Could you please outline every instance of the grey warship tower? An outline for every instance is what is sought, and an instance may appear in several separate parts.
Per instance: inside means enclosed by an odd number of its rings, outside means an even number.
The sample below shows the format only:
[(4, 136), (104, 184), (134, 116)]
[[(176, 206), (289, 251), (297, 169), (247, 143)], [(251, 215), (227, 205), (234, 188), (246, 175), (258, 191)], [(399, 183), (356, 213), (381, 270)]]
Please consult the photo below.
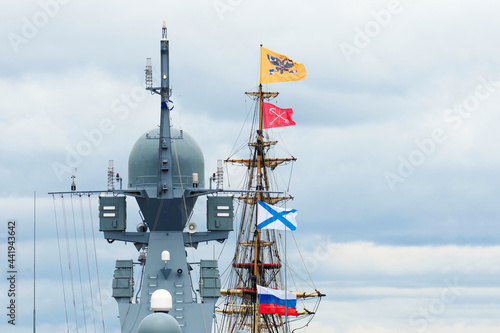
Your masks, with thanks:
[[(161, 43), (161, 87), (152, 87), (152, 71), (149, 59), (146, 69), (146, 89), (161, 96), (161, 114), (159, 127), (144, 134), (134, 145), (129, 158), (129, 179), (127, 189), (109, 191), (99, 197), (99, 208), (100, 228), (108, 242), (121, 241), (133, 243), (139, 252), (138, 260), (116, 260), (113, 283), (113, 296), (118, 302), (121, 332), (137, 332), (141, 321), (154, 312), (151, 308), (151, 295), (158, 290), (167, 290), (172, 298), (172, 309), (167, 313), (177, 320), (183, 333), (211, 332), (215, 303), (220, 294), (220, 279), (216, 260), (203, 260), (199, 261), (200, 281), (193, 281), (191, 274), (193, 263), (187, 263), (187, 247), (197, 248), (199, 242), (224, 241), (233, 227), (233, 199), (229, 196), (210, 196), (206, 204), (210, 215), (207, 219), (207, 232), (196, 232), (197, 226), (193, 223), (187, 224), (198, 196), (218, 192), (214, 190), (204, 189), (204, 161), (202, 151), (192, 137), (170, 125), (169, 45), (166, 26), (164, 22)], [(126, 196), (135, 197), (140, 208), (143, 221), (138, 224), (136, 232), (126, 232)], [(138, 284), (134, 284), (134, 270), (141, 269), (141, 277)], [(199, 290), (199, 299), (195, 291)], [(218, 208), (224, 212), (217, 213)]]

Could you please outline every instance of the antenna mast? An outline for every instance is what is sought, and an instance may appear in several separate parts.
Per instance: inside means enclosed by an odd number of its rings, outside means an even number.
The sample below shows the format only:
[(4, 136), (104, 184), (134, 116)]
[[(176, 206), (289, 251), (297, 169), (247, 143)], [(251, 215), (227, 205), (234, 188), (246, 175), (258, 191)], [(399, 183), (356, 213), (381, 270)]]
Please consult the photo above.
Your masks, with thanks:
[(161, 83), (160, 87), (152, 87), (152, 67), (150, 63), (150, 58), (148, 58), (145, 72), (146, 74), (146, 89), (161, 96), (161, 110), (159, 148), (158, 185), (157, 198), (162, 199), (173, 199), (173, 179), (170, 165), (172, 158), (171, 148), (170, 113), (167, 103), (171, 94), (169, 86), (169, 43), (167, 39), (167, 34), (166, 21), (163, 22), (161, 45)]

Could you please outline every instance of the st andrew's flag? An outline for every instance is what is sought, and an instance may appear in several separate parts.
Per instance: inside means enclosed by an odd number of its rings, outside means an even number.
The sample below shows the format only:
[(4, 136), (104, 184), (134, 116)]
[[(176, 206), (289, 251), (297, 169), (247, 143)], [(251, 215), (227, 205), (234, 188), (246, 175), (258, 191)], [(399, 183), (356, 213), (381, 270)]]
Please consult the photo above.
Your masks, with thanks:
[(293, 231), (297, 229), (297, 224), (295, 220), (297, 213), (297, 209), (284, 209), (276, 206), (270, 205), (262, 201), (258, 201), (257, 229), (268, 229), (289, 230)]

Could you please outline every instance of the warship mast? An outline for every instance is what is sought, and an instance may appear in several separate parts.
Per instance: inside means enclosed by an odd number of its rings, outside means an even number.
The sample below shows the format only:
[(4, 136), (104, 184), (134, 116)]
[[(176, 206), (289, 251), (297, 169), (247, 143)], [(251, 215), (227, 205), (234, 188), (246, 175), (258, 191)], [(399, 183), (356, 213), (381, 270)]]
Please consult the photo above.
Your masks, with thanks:
[(167, 105), (171, 94), (169, 82), (170, 82), (169, 67), (169, 42), (167, 39), (167, 34), (166, 21), (163, 22), (161, 45), (161, 88), (157, 88), (147, 87), (146, 89), (161, 95), (160, 127), (158, 169), (158, 199), (173, 199), (173, 182), (172, 173), (170, 169), (170, 165), (172, 158), (171, 148), (172, 144), (170, 129), (170, 111)]

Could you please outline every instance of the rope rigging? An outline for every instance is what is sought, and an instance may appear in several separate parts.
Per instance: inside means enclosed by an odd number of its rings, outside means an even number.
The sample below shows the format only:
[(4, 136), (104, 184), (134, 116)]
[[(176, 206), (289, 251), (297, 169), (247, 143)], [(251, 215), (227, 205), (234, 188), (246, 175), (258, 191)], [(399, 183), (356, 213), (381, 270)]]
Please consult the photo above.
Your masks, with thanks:
[(54, 212), (54, 216), (56, 229), (56, 233), (58, 249), (59, 261), (61, 278), (63, 294), (64, 306), (65, 312), (66, 326), (68, 333), (69, 331), (69, 323), (67, 307), (66, 299), (66, 295), (63, 270), (62, 256), (60, 242), (59, 228), (57, 216), (56, 205), (55, 197), (56, 196), (52, 195), (53, 199)]
[(68, 230), (66, 214), (66, 210), (64, 201), (64, 197), (65, 196), (61, 195), (61, 202), (63, 214), (64, 227), (66, 239), (67, 257), (68, 266), (70, 278), (72, 295), (72, 300), (75, 318), (76, 327), (77, 333), (78, 333), (78, 321), (76, 309), (75, 293), (74, 288), (73, 274), (72, 270), (71, 261), (71, 254), (69, 240), (69, 234)]
[[(90, 264), (88, 252), (87, 239), (85, 222), (82, 197), (83, 196), (79, 195), (79, 199), (81, 215), (82, 222), (83, 236), (84, 240), (85, 252), (87, 267), (88, 278), (91, 303), (93, 306), (94, 302), (92, 288), (91, 275), (90, 268)], [(94, 332), (96, 332), (96, 327), (95, 316), (92, 310), (91, 313), (93, 322)]]
[(103, 332), (106, 332), (105, 327), (104, 317), (102, 303), (102, 298), (100, 280), (99, 268), (98, 264), (95, 237), (93, 218), (92, 212), (93, 212), (91, 203), (90, 194), (88, 194), (89, 212), (91, 224), (92, 237), (95, 262), (96, 269), (96, 273), (98, 285), (99, 301), (101, 313), (101, 318), (102, 322)]
[(70, 197), (71, 209), (73, 223), (73, 227), (75, 244), (77, 261), (78, 273), (80, 285), (81, 298), (82, 302), (83, 313), (84, 327), (86, 333), (87, 331), (86, 312), (85, 305), (85, 301), (83, 289), (83, 286), (80, 261), (79, 249), (76, 224), (76, 223), (73, 200), (73, 196), (71, 193)]
[[(88, 214), (90, 218), (90, 226), (88, 222), (81, 193), (76, 194), (70, 193), (70, 207), (66, 207), (67, 205), (64, 194), (56, 195), (52, 194), (54, 214), (62, 289), (66, 324), (66, 332), (80, 331), (105, 332), (104, 313), (102, 306), (102, 297), (97, 256), (92, 207), (90, 195), (88, 193)], [(102, 329), (97, 330), (96, 316), (97, 308), (95, 302), (99, 302), (102, 325)], [(91, 247), (95, 253), (93, 259), (95, 263), (95, 277), (91, 268)], [(93, 246), (89, 246), (87, 237), (88, 237), (87, 227), (91, 228)], [(94, 297), (95, 289), (92, 282), (97, 277), (97, 286), (98, 298)], [(68, 310), (67, 297), (71, 299), (73, 310)], [(69, 281), (72, 293), (67, 294), (66, 285)], [(65, 258), (61, 244), (63, 240), (66, 244)], [(78, 268), (78, 278), (74, 271), (75, 261)], [(78, 196), (79, 203), (74, 203), (73, 196)], [(82, 265), (86, 266), (87, 273), (82, 272)], [(85, 259), (79, 252), (85, 249)], [(78, 283), (80, 285), (79, 292), (75, 291)], [(71, 214), (72, 224), (68, 219), (68, 214)], [(65, 230), (60, 234), (60, 228)], [(60, 199), (60, 204), (55, 203)], [(61, 218), (63, 223), (59, 223)], [(64, 259), (67, 263), (63, 264)]]

